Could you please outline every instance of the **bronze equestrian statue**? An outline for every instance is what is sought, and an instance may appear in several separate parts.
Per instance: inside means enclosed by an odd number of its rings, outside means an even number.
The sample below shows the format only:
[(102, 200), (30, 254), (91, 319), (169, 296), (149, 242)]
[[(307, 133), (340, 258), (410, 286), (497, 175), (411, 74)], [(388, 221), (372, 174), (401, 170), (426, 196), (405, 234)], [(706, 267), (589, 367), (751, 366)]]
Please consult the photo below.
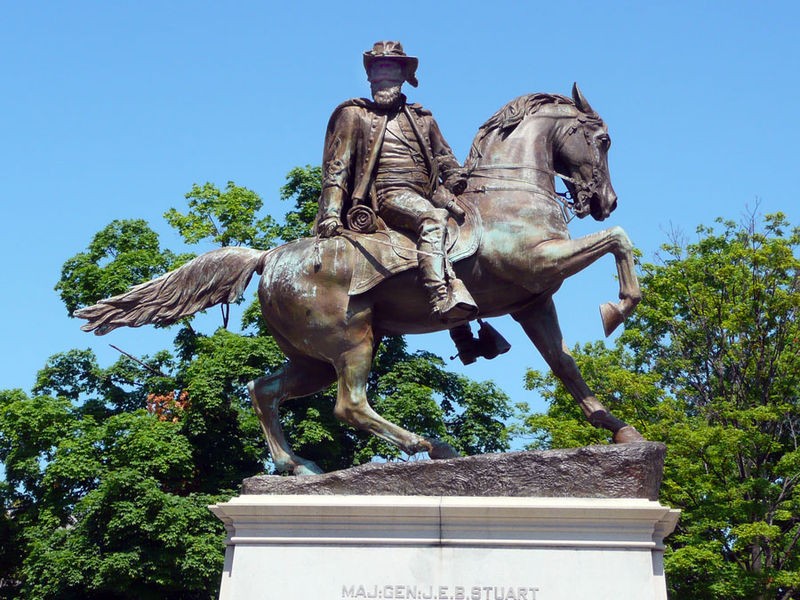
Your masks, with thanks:
[[(641, 297), (634, 266), (633, 245), (619, 226), (571, 240), (565, 213), (605, 220), (617, 206), (617, 197), (610, 182), (607, 159), (610, 141), (606, 126), (575, 85), (571, 98), (548, 94), (529, 94), (507, 103), (479, 129), (466, 162), (466, 189), (455, 200), (459, 209), (448, 213), (467, 216), (459, 232), (451, 220), (451, 229), (463, 238), (449, 279), (445, 262), (445, 285), (459, 279), (469, 291), (478, 312), (450, 322), (442, 321), (447, 307), (438, 291), (434, 313), (425, 286), (430, 278), (414, 254), (430, 240), (414, 241), (392, 232), (359, 233), (339, 228), (339, 208), (331, 198), (338, 194), (337, 169), (348, 163), (334, 160), (326, 167), (326, 199), (317, 226), (319, 237), (301, 239), (267, 251), (227, 247), (208, 252), (172, 272), (74, 313), (88, 321), (82, 328), (100, 335), (119, 327), (169, 323), (215, 304), (237, 300), (255, 272), (262, 274), (258, 292), (265, 323), (288, 360), (278, 371), (247, 384), (277, 470), (296, 474), (320, 473), (317, 465), (294, 454), (280, 426), (279, 408), (285, 401), (315, 393), (337, 381), (338, 389), (334, 412), (338, 419), (385, 439), (410, 454), (426, 451), (431, 458), (449, 458), (458, 455), (448, 444), (412, 433), (377, 415), (367, 402), (366, 387), (374, 353), (383, 336), (431, 332), (465, 324), (471, 316), (490, 317), (509, 314), (519, 323), (593, 425), (610, 430), (616, 443), (643, 441), (638, 431), (611, 415), (585, 384), (563, 340), (552, 296), (565, 280), (610, 252), (616, 261), (620, 302), (601, 305), (602, 322), (607, 336), (631, 313)], [(350, 197), (375, 204), (380, 218), (394, 219), (393, 209), (384, 210), (406, 191), (390, 178), (359, 194), (349, 187)], [(364, 264), (375, 267), (369, 248), (385, 247), (398, 268), (390, 272), (378, 264), (368, 287), (358, 287)], [(418, 199), (429, 201), (427, 183), (415, 179), (418, 190), (412, 202), (430, 212)], [(555, 193), (554, 177), (562, 178), (572, 200)], [(416, 108), (401, 109), (407, 121), (427, 117)], [(404, 78), (414, 84), (413, 63), (402, 59)], [(343, 109), (340, 113), (370, 112), (358, 105)], [(400, 123), (400, 132), (408, 138), (410, 123)], [(424, 256), (444, 257), (437, 246)], [(326, 146), (326, 155), (333, 156), (338, 149)], [(427, 167), (433, 178), (435, 159)], [(383, 51), (399, 55), (400, 47)]]

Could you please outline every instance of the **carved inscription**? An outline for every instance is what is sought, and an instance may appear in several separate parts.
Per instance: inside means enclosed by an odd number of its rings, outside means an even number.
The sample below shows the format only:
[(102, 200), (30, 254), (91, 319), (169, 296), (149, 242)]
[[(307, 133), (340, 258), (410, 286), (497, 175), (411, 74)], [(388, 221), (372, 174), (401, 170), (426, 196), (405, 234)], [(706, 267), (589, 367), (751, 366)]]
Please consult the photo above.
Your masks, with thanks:
[(353, 584), (341, 586), (341, 599), (420, 600), (542, 600), (536, 595), (540, 588), (529, 586), (478, 586), (444, 585), (376, 585)]

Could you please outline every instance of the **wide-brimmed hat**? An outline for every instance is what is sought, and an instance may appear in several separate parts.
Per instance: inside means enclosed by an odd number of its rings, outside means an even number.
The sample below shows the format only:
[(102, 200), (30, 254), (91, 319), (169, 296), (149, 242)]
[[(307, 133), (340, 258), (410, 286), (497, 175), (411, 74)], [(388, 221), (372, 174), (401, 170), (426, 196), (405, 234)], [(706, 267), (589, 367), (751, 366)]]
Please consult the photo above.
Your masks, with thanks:
[(415, 73), (418, 66), (418, 58), (406, 55), (400, 42), (396, 41), (379, 41), (374, 43), (372, 50), (365, 52), (363, 56), (364, 66), (368, 73), (371, 65), (375, 59), (388, 59), (402, 62), (405, 72), (405, 78), (408, 83), (414, 87), (418, 87), (418, 82)]

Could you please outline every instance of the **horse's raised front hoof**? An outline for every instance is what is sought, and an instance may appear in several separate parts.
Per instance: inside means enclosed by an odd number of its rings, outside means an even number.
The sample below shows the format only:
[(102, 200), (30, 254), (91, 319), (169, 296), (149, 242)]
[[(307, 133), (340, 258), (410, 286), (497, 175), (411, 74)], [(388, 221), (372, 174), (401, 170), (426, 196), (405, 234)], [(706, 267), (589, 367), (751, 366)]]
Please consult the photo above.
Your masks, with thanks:
[(460, 456), (460, 455), (452, 446), (440, 440), (430, 438), (426, 440), (430, 443), (431, 448), (428, 452), (430, 458), (434, 460), (456, 458)]
[(608, 302), (600, 305), (601, 320), (602, 320), (605, 336), (607, 337), (620, 325), (624, 322), (624, 314), (617, 304)]
[(640, 443), (648, 441), (634, 428), (628, 424), (617, 431), (613, 436), (613, 441), (615, 444), (630, 443)]
[(312, 461), (305, 460), (301, 463), (298, 463), (293, 469), (292, 473), (296, 476), (302, 476), (315, 475), (324, 473), (325, 472)]

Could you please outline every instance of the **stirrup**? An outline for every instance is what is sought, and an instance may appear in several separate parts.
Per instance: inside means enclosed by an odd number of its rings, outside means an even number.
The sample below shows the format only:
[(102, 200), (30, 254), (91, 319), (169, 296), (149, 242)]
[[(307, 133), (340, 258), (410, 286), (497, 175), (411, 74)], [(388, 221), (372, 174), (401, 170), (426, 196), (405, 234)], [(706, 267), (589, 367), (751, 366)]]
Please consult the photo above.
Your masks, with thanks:
[(511, 346), (507, 340), (493, 327), (489, 324), (480, 319), (477, 320), (480, 326), (477, 339), (472, 334), (470, 330), (469, 337), (459, 337), (451, 336), (459, 353), (449, 358), (452, 360), (458, 357), (465, 366), (474, 363), (479, 356), (490, 360), (510, 350)]

